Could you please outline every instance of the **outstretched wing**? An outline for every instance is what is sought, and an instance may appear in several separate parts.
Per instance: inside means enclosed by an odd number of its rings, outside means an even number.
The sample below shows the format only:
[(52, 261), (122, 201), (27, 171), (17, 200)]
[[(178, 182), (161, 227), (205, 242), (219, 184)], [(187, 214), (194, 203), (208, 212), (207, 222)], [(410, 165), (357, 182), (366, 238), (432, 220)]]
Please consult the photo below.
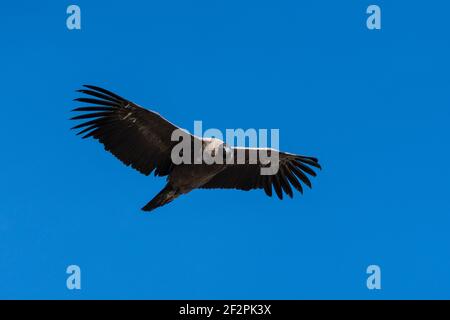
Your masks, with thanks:
[(81, 130), (78, 135), (84, 134), (83, 138), (92, 137), (102, 143), (106, 150), (110, 152), (125, 164), (148, 176), (155, 169), (155, 175), (163, 176), (168, 174), (172, 166), (171, 151), (176, 142), (171, 141), (172, 132), (178, 128), (155, 112), (143, 108), (107, 90), (92, 85), (84, 85), (85, 89), (77, 91), (90, 96), (74, 99), (90, 105), (77, 108), (72, 111), (83, 113), (70, 119), (73, 120), (88, 120), (72, 128)]
[[(272, 187), (281, 200), (284, 192), (292, 199), (293, 195), (292, 186), (300, 192), (303, 193), (302, 183), (311, 188), (312, 186), (308, 176), (317, 176), (312, 167), (322, 169), (316, 158), (297, 155), (269, 150), (268, 157), (272, 156), (271, 152), (277, 152), (279, 161), (279, 169), (277, 173), (273, 175), (261, 175), (261, 168), (268, 166), (262, 158), (258, 156), (261, 149), (241, 148), (234, 148), (234, 164), (227, 164), (224, 170), (212, 178), (209, 182), (202, 186), (202, 188), (215, 188), (238, 189), (247, 191), (253, 189), (263, 189), (268, 196), (272, 196)], [(239, 152), (241, 152), (241, 162), (237, 162)], [(256, 161), (250, 162), (252, 153)]]

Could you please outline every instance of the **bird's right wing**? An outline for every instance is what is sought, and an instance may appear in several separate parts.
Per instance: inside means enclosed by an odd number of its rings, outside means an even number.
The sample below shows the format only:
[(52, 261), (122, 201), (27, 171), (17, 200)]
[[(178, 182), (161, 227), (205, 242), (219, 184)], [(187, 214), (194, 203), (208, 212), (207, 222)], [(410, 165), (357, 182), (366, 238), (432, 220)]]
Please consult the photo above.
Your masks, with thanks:
[(73, 110), (83, 112), (83, 114), (74, 117), (70, 120), (89, 120), (77, 125), (71, 129), (83, 129), (77, 134), (84, 134), (83, 138), (92, 137), (102, 143), (106, 150), (110, 152), (126, 165), (130, 165), (143, 174), (148, 175), (155, 169), (155, 175), (163, 176), (168, 174), (172, 166), (171, 155), (172, 148), (177, 142), (171, 140), (172, 132), (179, 128), (162, 117), (157, 113), (143, 108), (107, 90), (95, 86), (85, 85), (86, 89), (77, 91), (90, 96), (75, 99), (74, 100), (92, 105), (77, 108)]
[[(268, 149), (267, 155), (271, 156), (274, 151), (278, 156), (278, 170), (275, 175), (261, 175), (261, 169), (268, 166), (258, 154), (261, 149), (247, 148), (233, 148), (234, 156), (234, 162), (226, 165), (225, 169), (200, 188), (212, 189), (210, 188), (237, 189), (247, 191), (253, 189), (263, 189), (268, 196), (272, 196), (272, 187), (281, 200), (284, 192), (291, 198), (293, 195), (292, 186), (300, 192), (303, 193), (302, 183), (311, 188), (311, 183), (308, 176), (317, 176), (312, 167), (321, 169), (317, 159), (313, 157), (302, 156), (278, 151), (272, 149)], [(241, 153), (241, 163), (238, 163), (239, 153)], [(252, 156), (256, 161), (251, 161)]]

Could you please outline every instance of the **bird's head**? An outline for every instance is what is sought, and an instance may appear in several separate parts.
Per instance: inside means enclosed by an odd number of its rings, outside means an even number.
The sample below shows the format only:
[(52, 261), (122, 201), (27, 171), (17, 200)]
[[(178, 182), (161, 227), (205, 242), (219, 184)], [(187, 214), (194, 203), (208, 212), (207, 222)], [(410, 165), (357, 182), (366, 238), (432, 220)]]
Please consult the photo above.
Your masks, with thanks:
[(217, 139), (210, 139), (208, 143), (204, 150), (204, 159), (206, 163), (211, 164), (215, 163), (216, 164), (224, 164), (231, 159), (233, 155), (233, 151), (231, 147), (230, 147), (225, 143), (221, 140)]

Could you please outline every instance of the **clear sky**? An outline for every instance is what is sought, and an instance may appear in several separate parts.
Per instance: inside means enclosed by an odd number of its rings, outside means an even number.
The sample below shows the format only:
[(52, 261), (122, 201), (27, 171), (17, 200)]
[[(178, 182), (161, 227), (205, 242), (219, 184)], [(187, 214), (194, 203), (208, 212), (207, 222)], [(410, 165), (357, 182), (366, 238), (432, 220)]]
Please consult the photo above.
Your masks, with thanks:
[[(450, 44), (448, 17), (450, 5), (441, 0), (422, 3), (408, 1), (129, 1), (121, 3), (110, 1), (54, 1), (4, 2), (0, 14), (1, 55), (0, 68), (1, 105), (0, 298), (101, 298), (200, 299), (405, 298), (450, 298), (449, 184)], [(77, 107), (75, 90), (85, 83), (102, 86), (160, 113), (179, 126), (192, 130), (194, 120), (202, 120), (205, 128), (280, 128), (280, 149), (318, 157), (324, 168), (304, 195), (281, 201), (266, 197), (263, 191), (197, 190), (148, 215), (138, 210), (166, 184), (163, 178), (146, 177), (120, 163), (94, 140), (81, 140), (71, 131), (70, 110)], [(375, 3), (382, 9), (382, 30), (366, 29), (366, 6)], [(81, 7), (81, 30), (66, 29), (66, 6), (75, 3)], [(366, 267), (373, 264), (381, 266), (381, 290), (366, 289)], [(66, 267), (73, 264), (80, 266), (82, 290), (66, 289)]]

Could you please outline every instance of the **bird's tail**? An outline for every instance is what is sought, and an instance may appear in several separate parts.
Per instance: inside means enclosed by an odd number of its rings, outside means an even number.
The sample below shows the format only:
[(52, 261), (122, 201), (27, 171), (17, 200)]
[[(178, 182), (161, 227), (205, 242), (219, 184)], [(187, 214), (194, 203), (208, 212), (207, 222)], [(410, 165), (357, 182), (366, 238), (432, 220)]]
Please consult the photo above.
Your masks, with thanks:
[(180, 195), (177, 191), (178, 190), (173, 189), (171, 185), (167, 184), (155, 197), (142, 208), (143, 211), (151, 211), (159, 207), (169, 203), (175, 199)]

